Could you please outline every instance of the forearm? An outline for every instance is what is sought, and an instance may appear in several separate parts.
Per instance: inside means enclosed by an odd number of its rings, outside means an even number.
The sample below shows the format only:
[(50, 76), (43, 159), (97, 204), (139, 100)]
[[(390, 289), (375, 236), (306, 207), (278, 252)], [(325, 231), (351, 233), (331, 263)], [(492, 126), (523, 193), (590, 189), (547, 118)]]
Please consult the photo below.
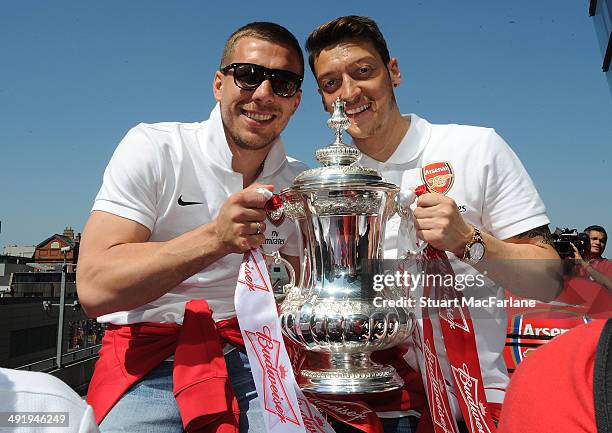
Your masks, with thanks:
[(483, 239), (486, 246), (486, 252), (484, 258), (475, 266), (479, 271), (485, 272), (488, 277), (506, 289), (520, 296), (545, 301), (552, 301), (561, 291), (563, 286), (562, 271), (562, 262), (553, 247), (545, 242), (532, 243), (517, 237), (509, 241), (501, 241), (486, 233), (482, 233)]
[(582, 266), (588, 274), (593, 280), (602, 285), (609, 291), (612, 292), (612, 277), (609, 276), (599, 271), (592, 266), (588, 262)]
[[(554, 299), (562, 289), (562, 263), (552, 244), (548, 225), (543, 225), (502, 241), (481, 230), (482, 239), (484, 247), (484, 255), (475, 266), (480, 271), (499, 285), (521, 296), (548, 301)], [(459, 213), (456, 203), (451, 198), (438, 194), (427, 193), (420, 196), (413, 214), (417, 236), (440, 250), (453, 252), (456, 257), (463, 258), (467, 245), (477, 238), (474, 227), (467, 223)]]
[(78, 264), (77, 283), (79, 297), (88, 315), (95, 317), (117, 311), (129, 310), (153, 301), (172, 289), (186, 279), (215, 262), (226, 254), (216, 240), (212, 223), (201, 226), (174, 239), (164, 242), (145, 242), (117, 244), (95, 254), (86, 255)]

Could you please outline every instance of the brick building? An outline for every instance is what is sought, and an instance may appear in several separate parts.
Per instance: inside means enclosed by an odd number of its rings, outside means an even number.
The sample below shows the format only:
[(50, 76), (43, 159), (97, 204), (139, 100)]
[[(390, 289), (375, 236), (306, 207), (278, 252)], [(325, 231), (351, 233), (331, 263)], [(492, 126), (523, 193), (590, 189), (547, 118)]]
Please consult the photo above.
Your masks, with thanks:
[[(75, 271), (74, 266), (77, 263), (80, 239), (80, 232), (75, 237), (74, 230), (70, 227), (66, 227), (62, 235), (58, 234), (53, 235), (36, 245), (33, 260), (39, 266), (38, 270), (52, 269), (63, 263), (65, 259), (68, 266), (66, 271), (70, 273)], [(66, 247), (70, 247), (68, 251)]]

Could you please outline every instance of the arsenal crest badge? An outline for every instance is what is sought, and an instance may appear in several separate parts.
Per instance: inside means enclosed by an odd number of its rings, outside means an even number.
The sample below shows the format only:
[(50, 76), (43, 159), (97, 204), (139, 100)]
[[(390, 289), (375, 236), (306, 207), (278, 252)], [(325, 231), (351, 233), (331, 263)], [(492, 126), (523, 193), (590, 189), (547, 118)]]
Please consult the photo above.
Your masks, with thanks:
[(427, 164), (421, 170), (422, 179), (427, 188), (431, 192), (436, 192), (442, 194), (446, 194), (451, 189), (454, 179), (454, 174), (450, 163), (440, 161)]

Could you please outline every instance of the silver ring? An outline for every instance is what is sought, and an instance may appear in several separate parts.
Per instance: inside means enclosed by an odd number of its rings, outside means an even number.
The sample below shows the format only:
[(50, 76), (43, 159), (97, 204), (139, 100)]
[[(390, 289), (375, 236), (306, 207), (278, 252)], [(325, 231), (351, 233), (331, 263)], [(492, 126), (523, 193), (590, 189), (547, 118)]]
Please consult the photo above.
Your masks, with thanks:
[(255, 234), (257, 235), (262, 234), (262, 223), (260, 222), (255, 223), (257, 224), (257, 230)]

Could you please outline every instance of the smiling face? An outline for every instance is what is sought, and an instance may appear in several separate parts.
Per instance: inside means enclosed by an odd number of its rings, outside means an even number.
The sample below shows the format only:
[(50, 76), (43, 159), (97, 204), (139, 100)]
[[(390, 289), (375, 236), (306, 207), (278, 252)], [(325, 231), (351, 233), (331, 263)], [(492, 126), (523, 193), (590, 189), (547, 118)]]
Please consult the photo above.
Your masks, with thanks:
[(356, 143), (380, 136), (387, 136), (397, 118), (399, 111), (394, 97), (393, 86), (399, 84), (401, 76), (396, 59), (391, 59), (386, 66), (379, 54), (371, 43), (360, 41), (345, 41), (322, 50), (314, 62), (314, 68), (321, 96), (326, 110), (331, 112), (332, 103), (338, 96), (346, 102), (346, 112), (352, 122), (348, 131)]
[[(225, 74), (218, 71), (215, 75), (213, 86), (213, 92), (216, 100), (220, 102), (221, 114), (225, 132), (230, 147), (235, 146), (243, 149), (254, 150), (266, 149), (280, 134), (297, 108), (301, 98), (301, 90), (291, 97), (287, 98), (274, 94), (269, 80), (264, 80), (257, 89), (250, 91), (241, 89), (234, 83), (233, 72)], [(233, 63), (250, 63), (260, 65), (272, 69), (288, 70), (300, 75), (304, 74), (298, 54), (288, 47), (253, 37), (245, 37), (238, 40), (231, 54), (230, 58), (226, 59), (226, 65)]]

